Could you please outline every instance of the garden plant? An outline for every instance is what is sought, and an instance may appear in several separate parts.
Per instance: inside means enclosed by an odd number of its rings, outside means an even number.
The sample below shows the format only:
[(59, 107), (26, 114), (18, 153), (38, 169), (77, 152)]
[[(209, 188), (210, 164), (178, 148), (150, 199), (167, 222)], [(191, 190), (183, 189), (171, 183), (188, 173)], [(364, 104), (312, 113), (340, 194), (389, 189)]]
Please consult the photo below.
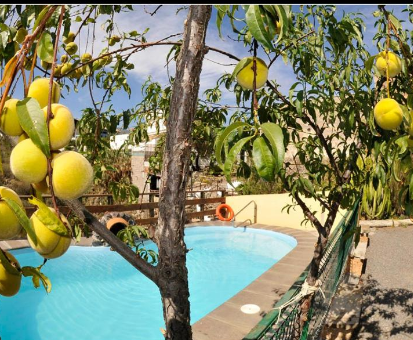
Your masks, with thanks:
[[(181, 34), (166, 35), (158, 41), (146, 41), (146, 31), (117, 32), (116, 19), (120, 12), (138, 10), (137, 6), (103, 5), (74, 6), (70, 5), (1, 5), (0, 10), (1, 33), (0, 58), (2, 66), (0, 113), (0, 129), (3, 136), (21, 136), (10, 154), (10, 169), (16, 179), (32, 185), (37, 194), (27, 201), (39, 209), (29, 219), (17, 194), (9, 188), (0, 186), (0, 240), (6, 240), (19, 236), (23, 227), (32, 248), (46, 260), (39, 266), (21, 266), (10, 253), (0, 249), (0, 294), (7, 296), (18, 294), (22, 277), (31, 276), (36, 287), (41, 283), (51, 293), (52, 284), (47, 277), (47, 261), (65, 255), (72, 238), (81, 234), (59, 210), (59, 200), (67, 205), (79, 221), (98, 234), (128, 262), (158, 286), (162, 300), (166, 339), (192, 340), (186, 255), (188, 251), (184, 241), (186, 187), (191, 160), (199, 167), (199, 157), (211, 156), (216, 162), (230, 184), (237, 177), (257, 176), (266, 182), (281, 184), (305, 214), (304, 223), (310, 223), (319, 232), (307, 280), (309, 286), (316, 286), (321, 261), (333, 224), (339, 216), (339, 209), (349, 209), (361, 198), (364, 214), (370, 217), (390, 216), (401, 207), (408, 216), (412, 215), (413, 177), (411, 152), (413, 147), (412, 113), (413, 108), (411, 34), (385, 6), (378, 6), (374, 13), (377, 30), (375, 38), (377, 53), (372, 56), (363, 39), (364, 20), (359, 13), (339, 14), (334, 6), (297, 6), (296, 10), (284, 5), (215, 5), (217, 40), (225, 23), (229, 23), (238, 42), (249, 48), (249, 55), (238, 56), (205, 43), (213, 7), (208, 5), (182, 6), (187, 13)], [(108, 139), (101, 136), (104, 130), (114, 135), (118, 126), (133, 127), (124, 147), (148, 140), (147, 126), (167, 121), (163, 154), (152, 162), (154, 169), (161, 172), (158, 222), (153, 240), (159, 249), (155, 264), (144, 254), (145, 250), (131, 247), (131, 238), (119, 238), (106, 229), (77, 199), (116, 170), (109, 161), (113, 156)], [(176, 61), (176, 71), (165, 88), (150, 79), (142, 87), (143, 100), (137, 106), (119, 113), (110, 99), (121, 90), (131, 97), (132, 91), (128, 83), (128, 71), (138, 66), (130, 62), (131, 56), (159, 45), (171, 46), (166, 62)], [(200, 76), (206, 54), (220, 54), (235, 63), (232, 73), (223, 74), (217, 81), (216, 86), (206, 90), (203, 97), (199, 96)], [(75, 124), (71, 108), (60, 103), (64, 91), (84, 89), (89, 91), (94, 107), (86, 107), (78, 124), (79, 137), (72, 142)], [(271, 67), (282, 61), (294, 72), (295, 81), (286, 95), (280, 91), (279, 80), (271, 78)], [(135, 200), (138, 196), (137, 188), (128, 182), (114, 181), (106, 187), (121, 198)], [(107, 47), (100, 51), (92, 49), (97, 19), (104, 17)], [(304, 201), (303, 197), (315, 199), (328, 217), (322, 223)], [(304, 326), (312, 299), (311, 293), (302, 299), (300, 326)], [(232, 92), (236, 106), (223, 103), (223, 91)], [(85, 47), (75, 43), (82, 34), (91, 40)], [(43, 202), (42, 193), (50, 192), (52, 203), (50, 207)], [(295, 149), (292, 161), (285, 158), (287, 146)], [(405, 12), (413, 23), (413, 8), (407, 5)], [(143, 228), (130, 228), (130, 233), (145, 234)], [(151, 13), (156, 27), (156, 13), (162, 6)], [(43, 75), (34, 79), (35, 70)]]

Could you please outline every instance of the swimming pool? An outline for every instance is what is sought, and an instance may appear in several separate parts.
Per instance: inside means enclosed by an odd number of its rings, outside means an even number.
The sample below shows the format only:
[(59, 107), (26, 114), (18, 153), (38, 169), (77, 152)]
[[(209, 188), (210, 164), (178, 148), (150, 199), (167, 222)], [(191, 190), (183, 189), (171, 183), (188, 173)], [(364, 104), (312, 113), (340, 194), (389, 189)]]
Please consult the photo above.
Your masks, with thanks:
[[(2, 340), (159, 340), (164, 339), (159, 329), (164, 327), (160, 295), (156, 285), (141, 274), (116, 253), (105, 247), (71, 247), (65, 255), (57, 259), (48, 261), (42, 271), (52, 280), (52, 292), (47, 295), (42, 287), (37, 290), (33, 287), (30, 278), (23, 278), (21, 290), (16, 296), (10, 298), (0, 297), (0, 335)], [(294, 238), (277, 232), (246, 228), (210, 227), (193, 227), (185, 229), (185, 240), (188, 248), (192, 249), (187, 255), (191, 309), (191, 323), (194, 323), (244, 288), (272, 266), (295, 247), (297, 243)], [(12, 251), (22, 266), (27, 265), (36, 266), (42, 264), (42, 258), (30, 248)], [(156, 249), (155, 245), (151, 244), (152, 249)]]

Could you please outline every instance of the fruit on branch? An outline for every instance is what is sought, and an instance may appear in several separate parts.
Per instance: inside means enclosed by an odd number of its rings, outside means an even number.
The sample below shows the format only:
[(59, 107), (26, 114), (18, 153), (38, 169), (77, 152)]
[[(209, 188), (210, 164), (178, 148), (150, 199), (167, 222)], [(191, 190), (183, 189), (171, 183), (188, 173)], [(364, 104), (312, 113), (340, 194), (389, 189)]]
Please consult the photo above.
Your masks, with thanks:
[(63, 63), (63, 64), (68, 62), (69, 58), (68, 55), (64, 54), (65, 55), (62, 55), (60, 59), (61, 63)]
[(54, 72), (54, 76), (59, 77), (61, 76), (61, 72), (62, 68), (63, 65), (60, 64), (56, 66)]
[(33, 188), (43, 194), (49, 194), (50, 192), (49, 187), (47, 183), (46, 178), (40, 182), (31, 184)]
[(36, 183), (42, 181), (45, 177), (47, 173), (47, 161), (46, 157), (40, 149), (33, 143), (31, 139), (26, 139), (17, 144), (13, 149), (10, 156), (10, 168), (14, 176), (21, 181), (29, 184), (32, 183)]
[[(388, 51), (388, 63), (389, 77), (394, 77), (401, 72), (401, 61), (400, 59), (395, 53)], [(376, 60), (376, 67), (378, 68), (379, 72), (382, 76), (387, 76), (386, 72), (387, 68), (386, 51), (383, 51), (378, 54), (378, 56)]]
[(71, 42), (66, 45), (65, 50), (69, 55), (72, 55), (76, 53), (78, 49), (78, 45), (74, 42)]
[(24, 41), (28, 33), (27, 29), (23, 27), (20, 27), (17, 32), (15, 37), (15, 41), (19, 43), (20, 45)]
[[(20, 271), (18, 275), (8, 272), (3, 263), (0, 260), (0, 295), (9, 297), (13, 296), (18, 293), (21, 285), (21, 280), (22, 276)], [(20, 265), (16, 258), (8, 252), (4, 251), (4, 253), (9, 260), (16, 265), (17, 269), (20, 270)]]
[[(0, 200), (0, 240), (5, 240), (13, 238), (17, 236), (20, 232), (22, 228), (17, 218), (13, 212), (5, 201)], [(22, 209), (23, 207), (22, 202), (16, 192), (4, 186), (0, 186), (0, 198), (6, 198), (12, 200), (18, 204)]]
[[(45, 107), (48, 103), (49, 90), (49, 86), (50, 78), (38, 78), (32, 82), (29, 88), (27, 96), (33, 98), (37, 100), (41, 108)], [(60, 87), (58, 83), (54, 80), (52, 95), (52, 103), (57, 103), (60, 99)]]
[(52, 66), (52, 63), (48, 63), (48, 62), (42, 60), (41, 63), (41, 67), (45, 70), (50, 70)]
[[(43, 257), (49, 259), (53, 259), (62, 256), (68, 249), (70, 245), (71, 241), (71, 236), (62, 236), (58, 234), (51, 230), (41, 222), (37, 216), (38, 210), (31, 216), (30, 221), (34, 230), (34, 232), (37, 238), (37, 245), (35, 245), (29, 235), (27, 236), (30, 246)], [(64, 215), (60, 214), (60, 220), (70, 228), (70, 224)], [(54, 208), (48, 208), (52, 211), (55, 212)]]
[(379, 101), (374, 108), (374, 117), (376, 122), (382, 129), (387, 130), (392, 130), (398, 128), (402, 122), (403, 118), (403, 113), (402, 109), (396, 100), (390, 98), (386, 98)]
[(69, 77), (69, 78), (73, 79), (77, 79), (77, 80), (81, 78), (83, 75), (81, 68), (79, 68), (75, 70), (68, 75)]
[(93, 69), (96, 70), (97, 70), (101, 69), (104, 65), (102, 63), (102, 59), (98, 59), (94, 61), (92, 65), (93, 65)]
[(92, 55), (89, 53), (84, 53), (81, 57), (81, 61), (82, 63), (86, 63), (93, 59)]
[[(61, 104), (52, 104), (51, 109), (53, 116), (49, 122), (50, 144), (51, 150), (57, 150), (64, 147), (68, 145), (74, 133), (75, 127), (74, 119), (72, 114), (69, 109), (65, 106)], [(47, 120), (47, 105), (42, 109)]]
[(86, 77), (90, 74), (91, 70), (91, 66), (87, 65), (83, 65), (81, 68), (82, 75)]
[(69, 200), (78, 198), (88, 191), (93, 181), (93, 168), (87, 159), (82, 155), (74, 151), (65, 151), (55, 156), (52, 162), (53, 172), (53, 184), (54, 192), (58, 198)]
[(68, 44), (74, 41), (75, 37), (75, 33), (73, 32), (69, 32), (67, 37), (63, 37), (63, 42), (64, 44)]
[(4, 133), (10, 136), (18, 136), (22, 134), (23, 130), (20, 124), (17, 112), (16, 104), (20, 100), (11, 98), (5, 102), (3, 112), (0, 119), (0, 127)]
[(101, 59), (101, 63), (103, 66), (107, 65), (111, 63), (113, 59), (112, 55), (107, 55), (105, 56)]
[(18, 143), (19, 143), (24, 140), (29, 138), (29, 136), (24, 132), (19, 136)]
[[(237, 81), (242, 87), (246, 89), (253, 90), (254, 71), (253, 70), (253, 57), (245, 57), (238, 63), (246, 63), (244, 67), (238, 72), (237, 76)], [(268, 69), (264, 61), (260, 58), (256, 58), (256, 64), (257, 68), (256, 75), (256, 89), (260, 88), (264, 86), (267, 80), (268, 76)]]
[(109, 39), (109, 46), (113, 46), (121, 40), (121, 38), (119, 36), (115, 35), (113, 36)]
[(63, 65), (61, 69), (61, 75), (64, 75), (72, 70), (72, 68), (73, 64), (71, 63), (67, 63), (63, 64)]

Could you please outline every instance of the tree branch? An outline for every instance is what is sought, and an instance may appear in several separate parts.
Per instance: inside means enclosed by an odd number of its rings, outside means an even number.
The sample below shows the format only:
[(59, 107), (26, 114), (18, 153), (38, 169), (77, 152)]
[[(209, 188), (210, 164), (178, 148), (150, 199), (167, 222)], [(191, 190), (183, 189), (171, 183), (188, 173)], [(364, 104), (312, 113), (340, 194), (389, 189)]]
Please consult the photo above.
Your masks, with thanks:
[(109, 245), (132, 265), (148, 278), (155, 283), (157, 283), (157, 277), (156, 268), (145, 261), (130, 248), (118, 238), (92, 215), (78, 200), (72, 200), (68, 201), (64, 200), (63, 202), (73, 210), (71, 211), (94, 231), (104, 239)]

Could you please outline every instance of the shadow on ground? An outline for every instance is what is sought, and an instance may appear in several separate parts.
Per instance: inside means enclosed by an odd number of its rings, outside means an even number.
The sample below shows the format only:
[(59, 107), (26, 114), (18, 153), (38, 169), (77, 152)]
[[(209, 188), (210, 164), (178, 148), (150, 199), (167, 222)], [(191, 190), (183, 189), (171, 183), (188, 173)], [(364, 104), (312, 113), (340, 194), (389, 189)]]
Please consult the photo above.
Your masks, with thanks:
[(399, 288), (386, 288), (381, 285), (369, 275), (365, 281), (360, 323), (353, 333), (352, 340), (382, 340), (386, 339), (397, 340), (406, 340), (413, 339), (413, 291)]

